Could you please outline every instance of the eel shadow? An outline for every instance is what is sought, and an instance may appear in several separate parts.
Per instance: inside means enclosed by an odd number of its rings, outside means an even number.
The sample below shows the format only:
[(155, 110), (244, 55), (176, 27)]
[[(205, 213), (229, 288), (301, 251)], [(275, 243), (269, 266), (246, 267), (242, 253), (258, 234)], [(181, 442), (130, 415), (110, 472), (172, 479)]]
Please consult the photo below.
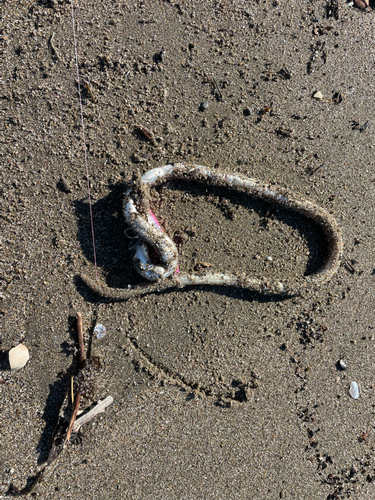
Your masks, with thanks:
[[(125, 235), (126, 226), (122, 212), (122, 203), (125, 186), (119, 183), (111, 187), (111, 192), (105, 197), (92, 204), (92, 212), (94, 229), (97, 266), (105, 272), (107, 284), (112, 287), (124, 287), (128, 284), (135, 284), (137, 280), (132, 264), (131, 241), (131, 237)], [(94, 264), (94, 257), (92, 235), (89, 204), (87, 200), (78, 200), (74, 203), (78, 224), (78, 231), (77, 236), (83, 252), (87, 259)]]
[(50, 385), (50, 390), (47, 399), (43, 415), (46, 424), (37, 446), (37, 450), (39, 454), (38, 461), (39, 465), (45, 462), (48, 458), (57, 426), (59, 422), (59, 415), (66, 395), (70, 385), (71, 376), (75, 373), (75, 362), (74, 357), (75, 347), (75, 324), (76, 318), (69, 315), (68, 322), (68, 329), (71, 341), (64, 341), (61, 345), (62, 350), (66, 355), (73, 358), (71, 365), (65, 372), (61, 372), (57, 374), (56, 381)]

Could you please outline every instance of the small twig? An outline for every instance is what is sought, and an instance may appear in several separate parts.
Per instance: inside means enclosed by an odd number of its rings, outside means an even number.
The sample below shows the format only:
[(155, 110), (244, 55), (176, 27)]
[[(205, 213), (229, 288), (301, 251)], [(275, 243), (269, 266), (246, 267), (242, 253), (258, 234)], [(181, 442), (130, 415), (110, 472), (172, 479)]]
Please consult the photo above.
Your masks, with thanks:
[(310, 172), (310, 175), (313, 175), (319, 171), (324, 167), (324, 164), (323, 164), (319, 166), (314, 169)]
[(80, 365), (84, 362), (85, 358), (84, 347), (83, 335), (82, 322), (82, 317), (80, 313), (77, 313), (76, 321), (77, 325), (77, 330), (78, 342), (80, 361)]
[(73, 406), (74, 403), (74, 378), (75, 377), (71, 376), (71, 400)]
[(77, 393), (75, 397), (75, 403), (73, 412), (70, 421), (66, 436), (63, 447), (64, 448), (68, 445), (72, 432), (73, 428), (76, 418), (80, 402), (81, 396), (81, 394)]
[[(76, 321), (78, 342), (79, 352), (79, 365), (81, 369), (85, 360), (84, 345), (83, 336), (82, 319), (82, 315), (79, 313), (77, 313)], [(74, 400), (74, 407), (67, 432), (63, 447), (65, 448), (69, 442), (72, 432), (74, 424), (76, 419), (81, 397), (81, 394), (77, 393)]]
[(90, 86), (89, 81), (83, 78), (81, 78), (83, 85), (90, 96), (94, 102), (96, 102), (96, 98), (94, 96)]

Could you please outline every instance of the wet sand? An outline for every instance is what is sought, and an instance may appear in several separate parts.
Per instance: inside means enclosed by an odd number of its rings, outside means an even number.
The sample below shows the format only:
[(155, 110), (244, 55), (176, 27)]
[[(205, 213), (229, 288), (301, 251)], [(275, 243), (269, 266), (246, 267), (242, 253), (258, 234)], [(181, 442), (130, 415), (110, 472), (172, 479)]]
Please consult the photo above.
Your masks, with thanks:
[[(343, 264), (330, 283), (294, 298), (266, 297), (235, 288), (207, 287), (170, 291), (116, 303), (98, 297), (77, 278), (81, 273), (95, 277), (87, 187), (77, 91), (70, 3), (64, 0), (4, 2), (1, 32), (3, 139), (1, 147), (1, 349), (5, 352), (22, 341), (30, 349), (30, 361), (20, 372), (9, 371), (5, 355), (0, 363), (0, 497), (24, 487), (48, 457), (54, 430), (74, 362), (75, 346), (74, 316), (81, 311), (88, 355), (100, 357), (102, 369), (97, 378), (95, 400), (111, 395), (115, 401), (103, 414), (83, 428), (82, 442), (68, 447), (55, 468), (26, 498), (211, 499), (364, 499), (375, 497), (374, 404), (374, 189), (374, 81), (373, 12), (363, 12), (339, 0), (337, 14), (320, 1), (223, 1), (87, 2), (75, 10), (80, 68), (85, 127), (99, 280), (121, 289), (141, 282), (132, 267), (131, 244), (121, 212), (123, 194), (132, 174), (177, 161), (216, 166), (286, 188), (328, 209), (341, 228), (345, 245)], [(230, 272), (292, 280), (319, 269), (327, 249), (319, 228), (302, 216), (221, 188), (175, 181), (152, 191), (152, 208), (168, 234), (179, 243), (179, 266), (186, 272)], [(105, 325), (107, 333), (100, 341), (92, 334), (96, 322)], [(360, 398), (354, 401), (348, 393), (351, 381), (359, 383)], [(150, 142), (136, 127), (151, 129), (155, 138)], [(339, 370), (338, 360), (345, 360), (347, 370)]]

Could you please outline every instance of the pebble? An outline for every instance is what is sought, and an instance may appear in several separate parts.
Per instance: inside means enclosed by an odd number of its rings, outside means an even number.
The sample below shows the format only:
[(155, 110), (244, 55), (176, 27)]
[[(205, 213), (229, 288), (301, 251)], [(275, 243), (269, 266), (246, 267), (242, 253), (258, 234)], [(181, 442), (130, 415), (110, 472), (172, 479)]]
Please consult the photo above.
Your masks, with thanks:
[(104, 337), (106, 333), (106, 328), (101, 324), (97, 324), (94, 329), (94, 333), (96, 333), (97, 338), (100, 339)]
[(350, 396), (354, 399), (358, 399), (359, 397), (359, 391), (358, 384), (354, 381), (352, 381), (350, 387)]
[(29, 352), (28, 348), (24, 345), (23, 344), (19, 344), (19, 345), (9, 350), (9, 363), (11, 370), (17, 370), (22, 368), (25, 366), (29, 359)]
[(340, 359), (338, 363), (339, 367), (341, 370), (345, 370), (347, 367), (346, 363), (342, 360)]
[(319, 100), (323, 98), (323, 94), (319, 91), (318, 91), (312, 96), (316, 99), (320, 99)]
[(158, 63), (159, 62), (163, 62), (164, 60), (165, 55), (165, 51), (163, 48), (159, 53), (155, 54), (154, 59), (154, 61)]
[(202, 106), (203, 109), (208, 109), (209, 107), (209, 103), (208, 101), (204, 101), (201, 106)]

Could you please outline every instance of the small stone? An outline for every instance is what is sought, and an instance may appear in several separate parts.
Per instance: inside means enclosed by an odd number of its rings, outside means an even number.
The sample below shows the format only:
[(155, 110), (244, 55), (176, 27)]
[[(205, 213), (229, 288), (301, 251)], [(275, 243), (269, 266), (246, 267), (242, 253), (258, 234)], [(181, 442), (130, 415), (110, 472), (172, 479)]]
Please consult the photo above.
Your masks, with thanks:
[(22, 368), (25, 366), (29, 359), (29, 352), (28, 348), (24, 345), (23, 344), (19, 344), (19, 345), (9, 350), (9, 363), (11, 370), (17, 370)]
[(204, 109), (208, 109), (209, 107), (209, 103), (208, 101), (204, 101), (201, 105), (202, 108)]
[(98, 334), (96, 335), (99, 340), (105, 336), (106, 332), (106, 328), (101, 324), (97, 324), (94, 329), (94, 333)]
[(157, 63), (164, 62), (165, 52), (165, 51), (163, 48), (160, 52), (156, 53), (153, 57), (154, 62)]
[(319, 91), (318, 91), (312, 96), (316, 99), (321, 100), (323, 98), (323, 94)]
[(347, 366), (345, 362), (343, 360), (339, 360), (338, 363), (338, 368), (341, 370), (346, 370)]
[(354, 399), (358, 399), (359, 397), (359, 391), (358, 384), (354, 381), (352, 382), (351, 383), (350, 388), (349, 393), (350, 391), (350, 396)]

